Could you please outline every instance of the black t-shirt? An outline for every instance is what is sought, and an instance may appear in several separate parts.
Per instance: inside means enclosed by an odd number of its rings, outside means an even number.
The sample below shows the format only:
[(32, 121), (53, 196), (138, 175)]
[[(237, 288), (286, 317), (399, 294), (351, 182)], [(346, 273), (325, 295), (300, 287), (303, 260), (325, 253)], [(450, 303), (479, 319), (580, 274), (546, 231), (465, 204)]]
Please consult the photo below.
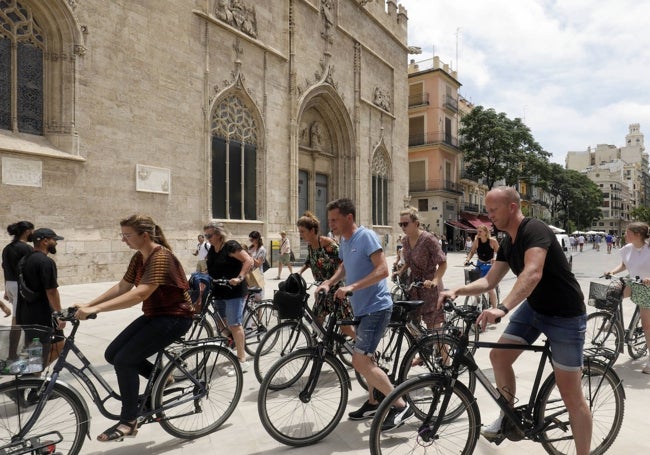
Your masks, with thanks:
[(494, 250), (490, 244), (489, 238), (486, 242), (482, 242), (480, 238), (478, 240), (478, 244), (476, 252), (479, 260), (483, 262), (489, 262), (493, 259), (494, 255)]
[(5, 247), (2, 252), (2, 266), (4, 273), (4, 277), (5, 281), (18, 281), (18, 263), (23, 256), (25, 256), (33, 251), (32, 247), (26, 243), (21, 241), (13, 241)]
[(52, 311), (45, 291), (49, 289), (54, 289), (58, 288), (56, 263), (41, 251), (37, 251), (27, 257), (23, 269), (25, 282), (28, 288), (37, 293), (42, 294), (42, 299), (36, 302), (27, 302), (19, 295), (18, 300), (17, 313), (16, 317), (19, 324), (37, 324), (49, 326), (52, 324), (51, 319), (51, 315)]
[[(231, 279), (239, 276), (242, 266), (242, 261), (229, 255), (242, 250), (241, 246), (236, 240), (231, 240), (226, 242), (219, 252), (215, 251), (214, 246), (210, 247), (206, 260), (209, 275), (214, 279)], [(245, 279), (242, 283), (231, 288), (226, 286), (212, 286), (212, 292), (213, 296), (219, 299), (230, 299), (245, 296), (247, 288)]]
[(524, 256), (527, 249), (537, 247), (547, 250), (542, 276), (540, 281), (528, 297), (528, 301), (534, 310), (547, 316), (570, 317), (578, 316), (586, 312), (582, 291), (555, 236), (548, 226), (538, 219), (525, 218), (519, 227), (514, 245), (511, 241), (511, 237), (507, 234), (500, 245), (497, 255), (497, 261), (504, 261), (508, 263), (514, 274), (518, 276), (524, 270)]

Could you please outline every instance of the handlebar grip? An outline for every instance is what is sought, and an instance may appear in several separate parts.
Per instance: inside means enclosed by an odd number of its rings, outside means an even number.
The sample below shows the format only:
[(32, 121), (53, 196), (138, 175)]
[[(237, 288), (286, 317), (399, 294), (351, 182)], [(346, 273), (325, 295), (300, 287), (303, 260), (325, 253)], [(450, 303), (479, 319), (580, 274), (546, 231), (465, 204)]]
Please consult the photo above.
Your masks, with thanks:
[(97, 318), (97, 314), (93, 313), (94, 314), (89, 314), (86, 319), (95, 319)]

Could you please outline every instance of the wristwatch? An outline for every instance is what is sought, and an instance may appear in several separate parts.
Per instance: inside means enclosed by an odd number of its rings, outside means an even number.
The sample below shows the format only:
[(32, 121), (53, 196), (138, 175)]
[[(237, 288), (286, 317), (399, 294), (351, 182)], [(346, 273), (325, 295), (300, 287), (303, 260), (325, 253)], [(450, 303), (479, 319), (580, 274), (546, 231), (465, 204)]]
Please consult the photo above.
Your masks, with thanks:
[(509, 310), (506, 306), (502, 304), (498, 304), (496, 308), (504, 312), (504, 314), (508, 314)]
[(242, 281), (243, 283), (244, 277), (240, 275), (240, 276), (237, 277), (237, 278), (241, 284)]

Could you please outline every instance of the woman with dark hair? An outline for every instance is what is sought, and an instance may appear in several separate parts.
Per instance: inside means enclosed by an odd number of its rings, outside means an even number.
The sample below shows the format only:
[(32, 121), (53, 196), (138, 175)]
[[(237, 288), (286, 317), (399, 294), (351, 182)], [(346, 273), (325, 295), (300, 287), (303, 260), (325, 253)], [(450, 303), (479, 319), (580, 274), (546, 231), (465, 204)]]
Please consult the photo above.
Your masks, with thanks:
[(192, 303), (188, 291), (189, 287), (183, 267), (173, 253), (160, 227), (148, 216), (134, 215), (121, 221), (121, 239), (132, 249), (136, 250), (122, 280), (98, 297), (84, 305), (78, 305), (76, 317), (82, 321), (92, 314), (128, 308), (143, 301), (143, 315), (131, 323), (110, 343), (105, 353), (106, 360), (115, 367), (122, 404), (119, 422), (99, 435), (97, 439), (102, 442), (118, 440), (137, 434), (137, 417), (139, 386), (139, 375), (147, 378), (152, 374), (153, 365), (148, 359), (186, 333), (190, 326), (193, 313)]
[[(320, 224), (315, 215), (308, 211), (297, 222), (298, 230), (302, 239), (307, 242), (308, 248), (307, 258), (299, 273), (301, 274), (309, 268), (312, 272), (313, 279), (319, 283), (330, 278), (338, 268), (341, 261), (339, 257), (339, 247), (335, 240), (327, 236), (319, 236)], [(318, 299), (313, 309), (316, 318), (322, 323), (327, 315), (331, 313), (334, 307), (334, 294), (339, 287), (343, 286), (345, 282), (341, 281), (336, 285), (331, 287), (324, 299)], [(354, 318), (349, 300), (345, 299), (336, 315), (338, 320), (350, 320)], [(355, 332), (353, 327), (349, 325), (343, 325), (340, 330), (351, 338), (355, 338)]]
[[(263, 265), (266, 259), (266, 255), (267, 253), (266, 249), (263, 245), (263, 240), (260, 232), (256, 231), (252, 231), (249, 235), (249, 240), (251, 243), (248, 249), (248, 254), (252, 257), (253, 261), (253, 269), (259, 268), (263, 275), (264, 274)], [(256, 300), (260, 301), (265, 290), (261, 289), (263, 290), (255, 295)]]
[(0, 307), (7, 317), (11, 315), (13, 310), (12, 326), (16, 324), (15, 316), (17, 308), (18, 296), (18, 264), (21, 258), (33, 252), (33, 248), (27, 244), (29, 237), (34, 229), (34, 225), (28, 221), (21, 221), (7, 226), (7, 232), (14, 237), (12, 240), (2, 251), (2, 266), (4, 274), (5, 284), (5, 288), (4, 299), (12, 303), (12, 309), (10, 309), (0, 300)]

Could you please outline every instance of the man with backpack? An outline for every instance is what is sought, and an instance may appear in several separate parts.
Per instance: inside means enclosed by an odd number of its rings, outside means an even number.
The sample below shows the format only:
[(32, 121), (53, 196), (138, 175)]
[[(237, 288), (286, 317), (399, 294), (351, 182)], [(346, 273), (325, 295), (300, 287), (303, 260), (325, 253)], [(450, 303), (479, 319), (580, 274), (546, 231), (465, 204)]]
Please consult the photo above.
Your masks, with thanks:
[(198, 234), (198, 242), (196, 250), (193, 253), (198, 259), (196, 267), (196, 272), (207, 273), (207, 264), (206, 260), (210, 245), (205, 239), (204, 234)]

